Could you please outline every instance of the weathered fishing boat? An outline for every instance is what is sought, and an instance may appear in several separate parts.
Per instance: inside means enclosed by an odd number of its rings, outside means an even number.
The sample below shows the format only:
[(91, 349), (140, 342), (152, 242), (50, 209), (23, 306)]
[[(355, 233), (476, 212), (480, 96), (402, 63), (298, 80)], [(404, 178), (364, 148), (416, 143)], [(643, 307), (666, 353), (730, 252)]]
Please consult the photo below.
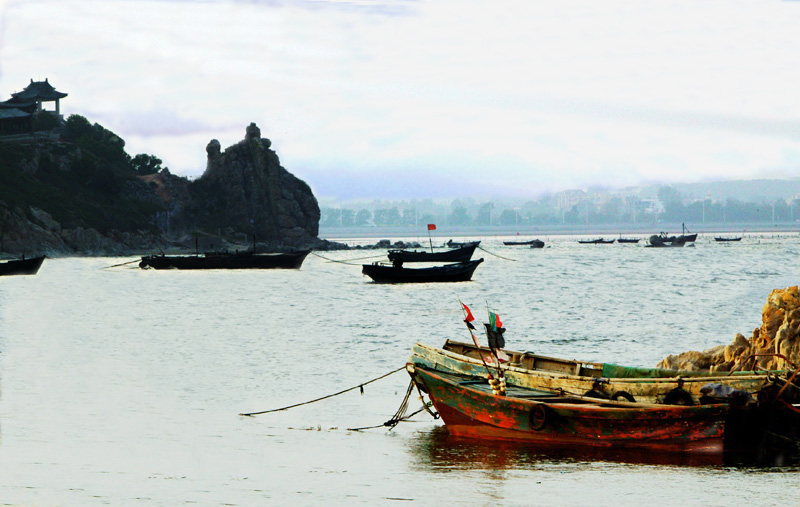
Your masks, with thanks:
[(533, 240), (523, 241), (503, 241), (503, 244), (507, 246), (523, 246), (528, 245), (532, 248), (542, 248), (546, 245), (542, 240), (534, 239)]
[(509, 387), (504, 395), (495, 396), (487, 380), (474, 377), (456, 375), (434, 371), (419, 364), (407, 363), (407, 370), (418, 387), (429, 396), (451, 435), (466, 437), (530, 442), (538, 445), (559, 447), (572, 446), (627, 448), (642, 448), (669, 452), (722, 453), (724, 425), (729, 409), (727, 404), (692, 406), (659, 405), (598, 400), (549, 394), (533, 389)]
[(376, 263), (362, 266), (362, 273), (368, 276), (378, 283), (416, 283), (439, 282), (458, 282), (469, 281), (477, 267), (483, 260), (482, 258), (470, 261), (423, 268), (405, 268), (398, 264), (390, 265)]
[(388, 250), (388, 256), (391, 262), (465, 262), (470, 260), (479, 242), (475, 242), (461, 247), (445, 251), (437, 252), (416, 251), (408, 250)]
[(255, 253), (251, 250), (242, 252), (207, 252), (203, 254), (189, 255), (154, 255), (142, 257), (139, 264), (141, 268), (193, 270), (206, 269), (299, 269), (311, 250), (283, 253)]
[(45, 258), (45, 255), (26, 259), (24, 256), (20, 259), (16, 259), (0, 262), (0, 276), (9, 275), (33, 275), (37, 273), (41, 266)]
[(607, 240), (603, 238), (596, 238), (598, 239), (586, 240), (578, 240), (578, 243), (583, 244), (613, 244), (615, 241), (615, 239)]
[[(723, 384), (739, 391), (754, 393), (766, 385), (773, 376), (785, 372), (741, 371), (730, 374), (719, 372), (705, 372), (628, 367), (614, 364), (563, 359), (502, 349), (502, 354), (508, 361), (501, 364), (508, 385), (611, 399), (663, 404), (697, 404), (702, 396), (701, 390), (706, 384), (713, 383)], [(418, 343), (412, 347), (410, 363), (441, 372), (486, 377), (486, 368), (483, 362), (487, 357), (491, 363), (492, 352), (488, 347), (478, 348), (473, 344), (447, 340), (441, 349)]]

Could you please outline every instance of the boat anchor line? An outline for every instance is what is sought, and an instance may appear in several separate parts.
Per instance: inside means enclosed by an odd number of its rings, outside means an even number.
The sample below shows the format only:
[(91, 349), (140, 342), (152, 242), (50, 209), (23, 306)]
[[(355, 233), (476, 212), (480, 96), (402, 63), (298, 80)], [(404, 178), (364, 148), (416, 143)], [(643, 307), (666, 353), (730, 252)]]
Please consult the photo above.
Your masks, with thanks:
[(366, 385), (389, 376), (400, 371), (405, 370), (405, 366), (400, 368), (396, 369), (378, 377), (341, 391), (318, 398), (284, 407), (255, 412), (245, 413), (241, 413), (238, 415), (251, 417), (252, 416), (275, 412), (282, 411), (301, 406), (313, 403), (337, 396), (356, 389), (359, 389), (363, 395), (363, 387)]
[(309, 253), (329, 262), (339, 263), (343, 264), (361, 266), (361, 264), (352, 264), (351, 261), (357, 261), (364, 260), (382, 258), (386, 255), (379, 255), (345, 260), (346, 261), (337, 260), (325, 257), (320, 255), (313, 251)]
[(137, 258), (137, 259), (123, 263), (110, 266), (107, 266), (100, 269), (107, 269), (128, 265), (134, 263), (140, 262), (141, 258)]
[(499, 255), (489, 251), (479, 245), (478, 244), (477, 248), (489, 254), (490, 255), (500, 258), (504, 260), (513, 261), (517, 261), (517, 259), (513, 259), (505, 257)]
[[(359, 431), (384, 427), (388, 427), (390, 431), (401, 422), (406, 421), (425, 410), (435, 419), (439, 419), (439, 414), (433, 411), (431, 401), (426, 402), (418, 386), (412, 379), (410, 383), (404, 398), (400, 406), (392, 418), (380, 425), (355, 428), (347, 428), (348, 431)], [(411, 414), (406, 415), (409, 400), (414, 388), (415, 386), (419, 394), (419, 398), (422, 402), (422, 407)]]

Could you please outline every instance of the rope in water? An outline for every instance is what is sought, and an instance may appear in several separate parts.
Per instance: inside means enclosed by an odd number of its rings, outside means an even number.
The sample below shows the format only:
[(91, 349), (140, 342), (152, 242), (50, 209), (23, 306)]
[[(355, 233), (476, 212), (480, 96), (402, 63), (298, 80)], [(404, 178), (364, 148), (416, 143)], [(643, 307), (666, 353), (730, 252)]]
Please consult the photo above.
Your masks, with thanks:
[(341, 391), (312, 400), (280, 408), (248, 413), (240, 413), (239, 416), (253, 416), (268, 413), (287, 410), (293, 408), (309, 404), (326, 399), (337, 396), (356, 389), (361, 389), (363, 394), (363, 387), (366, 385), (389, 376), (406, 368), (404, 366), (375, 378), (357, 385)]
[(107, 266), (100, 269), (107, 269), (111, 268), (118, 267), (134, 263), (139, 262), (142, 260), (140, 259), (136, 259), (131, 261), (123, 263), (110, 266)]
[[(359, 431), (369, 429), (388, 427), (390, 431), (400, 423), (409, 419), (423, 411), (427, 411), (435, 419), (439, 419), (439, 414), (434, 412), (430, 409), (432, 402), (425, 402), (421, 392), (412, 378), (402, 403), (392, 418), (380, 425), (356, 428), (348, 428), (348, 431)], [(416, 386), (423, 404), (421, 408), (410, 414), (406, 415), (409, 400), (415, 386)]]
[(348, 259), (344, 261), (328, 258), (318, 254), (312, 251), (311, 254), (316, 256), (329, 262), (340, 263), (350, 265), (362, 265), (360, 264), (353, 264), (348, 261), (355, 261), (371, 259), (382, 258), (386, 257), (386, 255), (374, 256), (360, 258), (352, 259)]
[(513, 259), (501, 256), (493, 253), (485, 249), (479, 245), (478, 244), (477, 248), (489, 254), (502, 259), (512, 261), (518, 261), (515, 259)]

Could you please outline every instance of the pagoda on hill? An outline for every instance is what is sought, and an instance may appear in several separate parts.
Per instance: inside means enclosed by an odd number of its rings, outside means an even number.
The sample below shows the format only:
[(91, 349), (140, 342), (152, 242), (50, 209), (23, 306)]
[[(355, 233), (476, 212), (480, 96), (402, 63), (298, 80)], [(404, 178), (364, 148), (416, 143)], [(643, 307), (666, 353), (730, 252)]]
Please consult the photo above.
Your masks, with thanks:
[(33, 81), (21, 92), (12, 93), (10, 99), (0, 103), (0, 132), (12, 133), (30, 131), (33, 126), (33, 118), (35, 114), (43, 111), (43, 102), (55, 102), (55, 114), (60, 118), (60, 100), (69, 94), (55, 90), (46, 77), (45, 81)]

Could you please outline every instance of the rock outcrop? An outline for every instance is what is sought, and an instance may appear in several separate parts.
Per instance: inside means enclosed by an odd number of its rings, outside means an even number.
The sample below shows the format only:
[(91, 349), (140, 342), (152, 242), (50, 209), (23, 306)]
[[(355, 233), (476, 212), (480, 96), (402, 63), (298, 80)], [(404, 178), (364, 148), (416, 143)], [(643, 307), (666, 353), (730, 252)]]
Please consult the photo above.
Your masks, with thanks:
[(658, 368), (697, 370), (726, 371), (759, 368), (772, 370), (790, 368), (794, 365), (800, 366), (800, 298), (797, 285), (783, 289), (776, 289), (771, 292), (762, 310), (762, 326), (754, 329), (750, 338), (746, 338), (741, 334), (737, 334), (728, 346), (721, 345), (702, 352), (690, 351), (681, 354), (668, 356), (658, 364)]
[(314, 246), (321, 241), (317, 238), (320, 215), (319, 205), (309, 186), (282, 167), (276, 152), (271, 149), (271, 140), (261, 137), (261, 132), (254, 122), (247, 127), (244, 140), (222, 151), (218, 140), (212, 140), (207, 146), (207, 166), (203, 175), (191, 185), (192, 203), (176, 216), (176, 221), (181, 222), (186, 226), (195, 226), (211, 231), (234, 231), (240, 233), (254, 234), (258, 241), (272, 248)]

